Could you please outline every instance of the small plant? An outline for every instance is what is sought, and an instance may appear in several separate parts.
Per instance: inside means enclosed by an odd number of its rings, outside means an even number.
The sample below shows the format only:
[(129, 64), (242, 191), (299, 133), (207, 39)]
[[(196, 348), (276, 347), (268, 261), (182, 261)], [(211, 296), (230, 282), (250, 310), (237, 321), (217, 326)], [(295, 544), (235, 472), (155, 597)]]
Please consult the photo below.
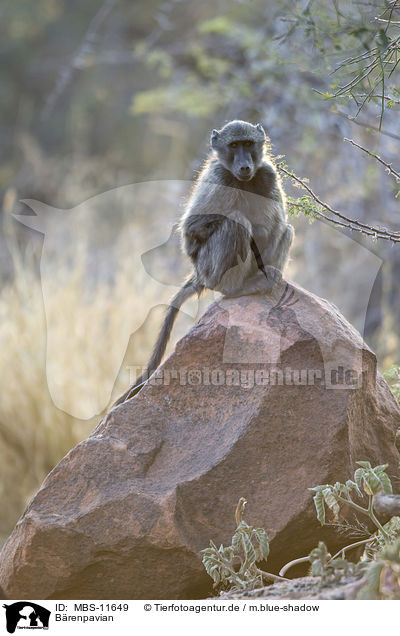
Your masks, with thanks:
[(247, 502), (244, 498), (240, 498), (235, 513), (235, 518), (237, 526), (230, 546), (225, 547), (221, 544), (219, 549), (212, 540), (209, 547), (201, 551), (203, 555), (202, 561), (207, 572), (214, 582), (214, 587), (218, 587), (221, 591), (226, 590), (235, 591), (245, 589), (254, 589), (264, 585), (264, 581), (283, 580), (283, 578), (260, 570), (255, 564), (260, 561), (266, 560), (269, 554), (269, 540), (266, 531), (262, 528), (254, 528), (246, 523), (242, 518), (244, 508)]
[(365, 572), (366, 583), (360, 591), (358, 595), (358, 599), (387, 600), (400, 600), (400, 537), (393, 544), (385, 546), (382, 551), (375, 555), (374, 561), (370, 561), (362, 565)]
[(400, 517), (394, 516), (386, 523), (383, 526), (385, 533), (384, 537), (380, 531), (378, 531), (371, 537), (371, 541), (367, 543), (364, 555), (367, 559), (375, 558), (376, 553), (397, 540), (400, 536)]
[[(332, 511), (336, 522), (338, 519), (341, 505), (347, 505), (354, 509), (358, 512), (369, 517), (380, 532), (386, 542), (390, 539), (389, 535), (376, 517), (374, 511), (374, 497), (379, 493), (392, 494), (392, 488), (390, 480), (385, 471), (387, 464), (377, 466), (373, 469), (370, 463), (365, 461), (358, 461), (357, 463), (360, 467), (354, 472), (354, 481), (349, 480), (344, 483), (337, 482), (333, 485), (325, 484), (308, 489), (315, 492), (314, 501), (318, 519), (322, 525), (324, 525), (326, 516), (325, 511), (325, 505)], [(364, 508), (353, 500), (353, 493), (361, 498), (365, 493), (368, 497), (368, 507)]]
[[(270, 548), (268, 536), (264, 528), (254, 528), (242, 519), (246, 500), (242, 497), (238, 503), (235, 514), (236, 528), (230, 546), (217, 546), (210, 540), (210, 546), (202, 551), (204, 567), (219, 591), (230, 591), (249, 590), (264, 586), (266, 581), (288, 581), (284, 576), (289, 569), (302, 563), (311, 563), (311, 574), (316, 577), (320, 577), (322, 582), (338, 582), (344, 577), (353, 576), (364, 577), (366, 582), (359, 594), (359, 598), (387, 599), (400, 599), (400, 517), (393, 517), (386, 523), (382, 525), (376, 517), (374, 510), (374, 498), (378, 493), (392, 494), (391, 480), (385, 471), (387, 464), (379, 465), (373, 468), (368, 461), (358, 461), (353, 480), (349, 480), (344, 483), (322, 484), (309, 489), (314, 493), (314, 502), (318, 519), (323, 526), (326, 521), (326, 507), (332, 511), (336, 522), (342, 506), (347, 506), (368, 517), (376, 527), (376, 532), (366, 538), (347, 545), (331, 556), (325, 543), (321, 541), (308, 555), (293, 560), (283, 566), (278, 576), (259, 569), (256, 564), (268, 558)], [(346, 552), (360, 546), (364, 546), (364, 554), (357, 564), (345, 559)], [(365, 508), (354, 500), (355, 496), (359, 498), (368, 497), (368, 504)]]
[(336, 581), (340, 580), (343, 576), (354, 574), (356, 565), (343, 558), (333, 558), (329, 552), (325, 543), (320, 541), (317, 547), (313, 549), (308, 557), (311, 563), (311, 573), (315, 576), (320, 576), (323, 582), (329, 581), (331, 580)]
[[(372, 520), (377, 529), (375, 533), (365, 539), (350, 544), (344, 547), (332, 557), (324, 543), (319, 541), (318, 547), (313, 549), (309, 556), (296, 559), (286, 564), (280, 571), (280, 575), (284, 575), (294, 565), (310, 561), (312, 574), (321, 577), (323, 581), (330, 580), (338, 581), (344, 575), (356, 574), (357, 566), (344, 558), (346, 552), (357, 547), (364, 546), (364, 563), (369, 562), (374, 559), (378, 551), (393, 543), (400, 535), (400, 517), (392, 517), (384, 526), (379, 522), (374, 513), (374, 498), (378, 493), (392, 494), (392, 488), (390, 480), (385, 471), (387, 464), (377, 466), (372, 468), (370, 462), (360, 461), (354, 475), (354, 480), (349, 480), (344, 483), (337, 482), (333, 485), (327, 484), (321, 485), (308, 489), (315, 493), (313, 497), (318, 519), (323, 526), (326, 520), (326, 506), (332, 511), (336, 523), (338, 519), (341, 506), (348, 506), (368, 517)], [(353, 500), (354, 494), (360, 498), (368, 495), (368, 506), (364, 508)]]

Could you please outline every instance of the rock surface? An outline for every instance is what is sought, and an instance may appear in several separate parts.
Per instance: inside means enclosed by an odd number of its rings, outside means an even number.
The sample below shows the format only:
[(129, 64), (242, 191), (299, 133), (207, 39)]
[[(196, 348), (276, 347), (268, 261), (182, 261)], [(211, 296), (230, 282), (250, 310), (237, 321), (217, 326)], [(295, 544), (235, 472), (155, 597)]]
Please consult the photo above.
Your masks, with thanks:
[(339, 581), (323, 582), (320, 577), (316, 577), (306, 576), (289, 581), (275, 583), (269, 586), (249, 591), (237, 592), (232, 592), (221, 595), (223, 599), (269, 599), (268, 608), (274, 607), (274, 601), (287, 599), (294, 600), (356, 600), (360, 591), (366, 584), (366, 580), (361, 577), (347, 577)]
[(0, 582), (10, 599), (178, 599), (206, 597), (211, 593), (210, 579), (203, 570), (199, 551), (213, 541), (229, 544), (234, 528), (234, 512), (239, 496), (248, 499), (245, 518), (252, 525), (266, 527), (272, 540), (267, 570), (276, 572), (287, 561), (307, 554), (321, 539), (327, 542), (331, 554), (349, 541), (329, 528), (318, 526), (308, 486), (352, 478), (356, 460), (369, 460), (373, 465), (389, 463), (388, 474), (396, 474), (399, 456), (393, 441), (400, 422), (400, 411), (385, 381), (377, 372), (376, 358), (355, 330), (332, 305), (292, 284), (287, 288), (284, 281), (268, 295), (223, 299), (212, 305), (162, 366), (159, 376), (130, 401), (112, 410), (89, 438), (78, 445), (49, 474), (3, 548), (0, 561)]
[(381, 523), (385, 523), (390, 520), (391, 517), (396, 516), (400, 516), (400, 495), (390, 494), (378, 494), (374, 499), (374, 510), (376, 515)]

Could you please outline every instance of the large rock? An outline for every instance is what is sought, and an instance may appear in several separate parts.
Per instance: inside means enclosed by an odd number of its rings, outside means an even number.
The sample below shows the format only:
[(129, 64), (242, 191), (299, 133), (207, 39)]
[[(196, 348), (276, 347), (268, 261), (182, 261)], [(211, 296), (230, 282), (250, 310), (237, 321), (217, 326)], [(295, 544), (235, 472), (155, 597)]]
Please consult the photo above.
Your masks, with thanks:
[[(204, 573), (199, 552), (212, 540), (228, 544), (234, 528), (234, 510), (240, 496), (248, 500), (245, 517), (251, 524), (267, 528), (272, 539), (268, 569), (275, 572), (285, 562), (307, 554), (321, 540), (325, 540), (332, 551), (347, 543), (349, 538), (334, 534), (332, 528), (318, 526), (308, 486), (351, 478), (357, 460), (368, 460), (373, 464), (389, 463), (389, 474), (397, 472), (398, 454), (394, 444), (395, 433), (400, 424), (400, 411), (389, 389), (377, 371), (376, 358), (353, 328), (331, 304), (293, 285), (286, 290), (283, 282), (270, 295), (223, 299), (213, 304), (193, 329), (180, 341), (161, 369), (165, 373), (128, 402), (112, 410), (90, 437), (72, 450), (47, 477), (5, 545), (1, 556), (0, 581), (10, 599), (73, 598), (97, 599), (194, 598), (211, 594), (210, 578)], [(249, 372), (257, 371), (253, 387)]]

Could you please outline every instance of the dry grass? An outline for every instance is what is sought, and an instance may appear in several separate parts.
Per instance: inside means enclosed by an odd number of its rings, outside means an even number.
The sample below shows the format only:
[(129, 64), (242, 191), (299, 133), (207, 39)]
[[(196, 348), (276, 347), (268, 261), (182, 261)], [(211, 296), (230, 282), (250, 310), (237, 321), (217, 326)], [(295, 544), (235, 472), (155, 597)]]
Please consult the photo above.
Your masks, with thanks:
[[(131, 254), (138, 226), (133, 222), (113, 241), (118, 258), (110, 278), (93, 281), (80, 254), (85, 253), (84, 248), (75, 253), (75, 261), (70, 255), (61, 261), (58, 257), (54, 262), (54, 281), (48, 282), (44, 305), (42, 282), (38, 270), (37, 240), (33, 249), (24, 247), (24, 254), (16, 247), (15, 226), (7, 217), (4, 230), (13, 259), (14, 277), (0, 290), (0, 375), (2, 382), (0, 405), (0, 485), (2, 512), (0, 523), (0, 540), (6, 537), (45, 476), (69, 449), (85, 437), (96, 425), (109, 400), (113, 381), (118, 375), (111, 401), (125, 389), (129, 380), (126, 364), (143, 364), (149, 355), (163, 310), (160, 306), (151, 312), (144, 324), (131, 340), (124, 359), (124, 352), (132, 330), (132, 315), (146, 316), (148, 310), (167, 301), (172, 290), (147, 284), (148, 278), (142, 270), (133, 272), (131, 268)], [(52, 353), (46, 356), (46, 339), (51, 325)], [(174, 333), (174, 341), (191, 321), (183, 320)], [(79, 418), (80, 412), (90, 419)]]

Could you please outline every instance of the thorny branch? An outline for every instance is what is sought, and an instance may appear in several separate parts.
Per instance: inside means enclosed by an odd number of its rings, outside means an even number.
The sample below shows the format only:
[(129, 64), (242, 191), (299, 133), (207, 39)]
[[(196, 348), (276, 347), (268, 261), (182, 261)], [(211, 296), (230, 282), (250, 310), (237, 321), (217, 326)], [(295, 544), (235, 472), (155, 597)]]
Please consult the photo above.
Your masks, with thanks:
[(377, 228), (346, 216), (342, 213), (334, 209), (328, 204), (322, 201), (307, 184), (305, 181), (286, 169), (280, 162), (277, 165), (278, 170), (297, 183), (306, 190), (313, 200), (322, 208), (328, 211), (332, 216), (325, 215), (319, 208), (313, 208), (316, 216), (324, 219), (338, 226), (346, 228), (352, 231), (357, 231), (374, 238), (392, 241), (394, 243), (400, 243), (400, 232), (391, 231), (384, 228)]
[(367, 154), (371, 157), (375, 159), (385, 167), (386, 171), (390, 174), (395, 178), (396, 182), (400, 182), (400, 173), (393, 169), (390, 163), (388, 163), (381, 158), (380, 156), (368, 149), (360, 145), (353, 140), (348, 138), (344, 138), (344, 141), (351, 143), (354, 146), (358, 148)]

